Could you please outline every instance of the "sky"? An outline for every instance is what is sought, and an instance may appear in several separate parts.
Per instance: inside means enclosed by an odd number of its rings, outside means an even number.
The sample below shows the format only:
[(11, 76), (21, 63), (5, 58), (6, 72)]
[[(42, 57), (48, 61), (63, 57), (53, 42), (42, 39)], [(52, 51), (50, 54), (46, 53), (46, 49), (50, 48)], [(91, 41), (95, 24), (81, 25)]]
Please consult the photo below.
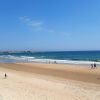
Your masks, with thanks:
[(63, 51), (90, 50), (100, 50), (100, 0), (0, 0), (0, 50), (24, 50), (45, 51)]

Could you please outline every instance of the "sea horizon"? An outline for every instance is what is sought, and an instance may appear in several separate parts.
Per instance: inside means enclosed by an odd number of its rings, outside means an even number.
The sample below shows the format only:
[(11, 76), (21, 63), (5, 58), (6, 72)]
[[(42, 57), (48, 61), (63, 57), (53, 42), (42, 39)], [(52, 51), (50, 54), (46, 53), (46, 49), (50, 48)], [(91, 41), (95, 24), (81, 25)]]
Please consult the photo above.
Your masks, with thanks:
[(56, 63), (60, 64), (58, 63), (63, 64), (88, 64), (95, 63), (100, 64), (100, 51), (45, 51), (37, 52), (25, 51), (21, 52), (23, 51), (19, 52), (4, 52), (0, 53), (0, 62), (30, 62), (45, 63)]

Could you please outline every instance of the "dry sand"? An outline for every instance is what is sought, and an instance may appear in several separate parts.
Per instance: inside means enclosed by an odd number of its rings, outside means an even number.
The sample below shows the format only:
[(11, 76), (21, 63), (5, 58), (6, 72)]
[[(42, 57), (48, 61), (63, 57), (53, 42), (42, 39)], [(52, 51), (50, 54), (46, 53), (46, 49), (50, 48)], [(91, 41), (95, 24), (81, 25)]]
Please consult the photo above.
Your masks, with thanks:
[[(88, 68), (90, 67), (85, 68), (74, 65), (69, 65), (51, 64), (38, 64), (26, 63), (8, 64), (0, 63), (0, 100), (100, 100), (100, 68), (92, 69)], [(4, 79), (4, 75), (6, 72), (8, 76), (7, 79)]]

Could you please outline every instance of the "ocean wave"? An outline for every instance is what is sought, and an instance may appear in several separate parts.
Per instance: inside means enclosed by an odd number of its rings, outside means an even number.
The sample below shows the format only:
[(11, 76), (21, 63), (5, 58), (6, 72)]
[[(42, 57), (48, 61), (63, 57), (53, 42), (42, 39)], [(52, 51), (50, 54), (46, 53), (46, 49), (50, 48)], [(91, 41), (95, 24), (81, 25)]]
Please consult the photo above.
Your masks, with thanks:
[(12, 61), (15, 62), (30, 62), (43, 63), (51, 63), (64, 64), (92, 64), (93, 63), (100, 64), (100, 62), (92, 61), (83, 61), (69, 60), (65, 60), (51, 59), (45, 59), (41, 58), (41, 59), (35, 57), (27, 56), (18, 56), (6, 55), (2, 55), (1, 57), (0, 55), (0, 59), (14, 60)]
[(100, 62), (90, 61), (80, 61), (66, 60), (62, 60), (48, 59), (33, 59), (35, 60), (31, 60), (31, 62), (36, 62), (47, 63), (51, 63), (64, 64), (92, 64), (93, 63), (100, 64)]
[(24, 61), (29, 60), (31, 60), (35, 58), (35, 57), (23, 56), (18, 56), (6, 55), (2, 55), (4, 56), (0, 56), (0, 58), (4, 59), (8, 59), (9, 60), (10, 59), (11, 61), (11, 59), (16, 61), (17, 60), (22, 61), (26, 60)]

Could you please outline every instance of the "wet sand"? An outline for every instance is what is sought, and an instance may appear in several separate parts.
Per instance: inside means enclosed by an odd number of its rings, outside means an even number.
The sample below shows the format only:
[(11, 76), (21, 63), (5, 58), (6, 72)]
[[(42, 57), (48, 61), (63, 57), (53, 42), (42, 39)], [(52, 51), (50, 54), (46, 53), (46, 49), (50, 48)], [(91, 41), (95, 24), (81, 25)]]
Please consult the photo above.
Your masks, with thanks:
[(14, 64), (10, 63), (12, 64), (0, 64), (0, 66), (3, 66), (3, 68), (14, 69), (12, 70), (23, 71), (28, 72), (36, 74), (50, 76), (61, 79), (68, 79), (80, 81), (94, 83), (100, 84), (100, 68), (92, 69), (89, 68), (91, 67), (83, 67), (76, 65), (69, 65), (53, 64), (45, 64), (29, 63), (18, 63)]

